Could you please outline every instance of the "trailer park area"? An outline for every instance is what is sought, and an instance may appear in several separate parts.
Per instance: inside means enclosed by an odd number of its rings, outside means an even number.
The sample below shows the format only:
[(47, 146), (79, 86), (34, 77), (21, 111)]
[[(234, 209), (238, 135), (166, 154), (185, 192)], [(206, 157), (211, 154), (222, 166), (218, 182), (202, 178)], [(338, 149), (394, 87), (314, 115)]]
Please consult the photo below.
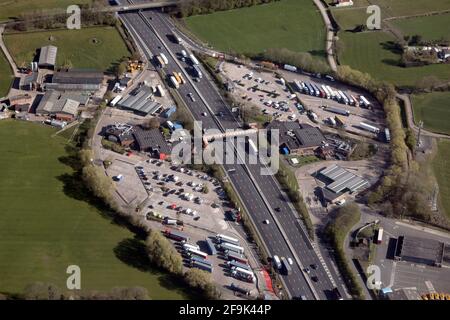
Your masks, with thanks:
[[(333, 129), (342, 129), (348, 132), (368, 138), (384, 141), (384, 133), (385, 127), (384, 114), (379, 103), (365, 92), (325, 78), (319, 78), (306, 74), (284, 70), (279, 70), (275, 73), (255, 69), (251, 69), (246, 66), (223, 62), (222, 69), (226, 77), (232, 84), (234, 97), (240, 102), (253, 105), (259, 108), (263, 114), (269, 115), (276, 119), (283, 121), (297, 121), (333, 131)], [(327, 93), (323, 87), (331, 89), (337, 97), (333, 100), (330, 92), (326, 98)], [(348, 104), (344, 103), (344, 99), (337, 100), (338, 92), (344, 94)], [(302, 88), (312, 88), (310, 87), (315, 84), (314, 94), (307, 94), (314, 91)], [(356, 101), (351, 105), (349, 99)]]

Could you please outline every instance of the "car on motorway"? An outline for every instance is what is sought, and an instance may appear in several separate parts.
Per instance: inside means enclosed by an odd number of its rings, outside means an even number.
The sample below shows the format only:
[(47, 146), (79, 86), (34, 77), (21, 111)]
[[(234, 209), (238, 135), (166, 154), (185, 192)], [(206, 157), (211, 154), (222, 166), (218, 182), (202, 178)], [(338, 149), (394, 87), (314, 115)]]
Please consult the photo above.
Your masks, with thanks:
[(206, 112), (202, 112), (202, 114), (201, 115), (205, 117), (207, 116), (207, 113)]
[(316, 276), (312, 276), (311, 278), (314, 282), (318, 282), (318, 277)]
[(267, 219), (263, 221), (263, 223), (268, 225), (270, 223), (268, 219)]
[(314, 270), (316, 270), (318, 268), (317, 264), (311, 264), (310, 267)]
[(280, 212), (281, 210), (281, 208), (280, 207), (276, 207), (275, 210), (275, 211)]
[(191, 92), (186, 95), (192, 100), (190, 101), (195, 102), (195, 99), (192, 93)]
[(293, 261), (290, 257), (288, 258), (287, 259), (288, 263), (291, 265), (293, 265)]
[(308, 274), (310, 274), (310, 270), (307, 266), (305, 269), (304, 267), (304, 271)]

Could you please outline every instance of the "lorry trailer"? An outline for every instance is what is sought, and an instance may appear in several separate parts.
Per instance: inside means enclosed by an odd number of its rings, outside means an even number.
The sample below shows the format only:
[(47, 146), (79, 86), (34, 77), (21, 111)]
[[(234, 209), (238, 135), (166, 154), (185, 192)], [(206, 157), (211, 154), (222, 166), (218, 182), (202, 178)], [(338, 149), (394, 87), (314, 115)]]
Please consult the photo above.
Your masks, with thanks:
[(160, 53), (160, 55), (161, 59), (165, 62), (163, 63), (167, 65), (169, 62), (166, 56), (162, 53)]
[(219, 246), (222, 250), (226, 251), (226, 250), (235, 252), (241, 254), (245, 253), (244, 252), (244, 249), (242, 247), (228, 243), (224, 242), (219, 245)]
[(248, 263), (247, 259), (240, 254), (233, 252), (229, 251), (225, 256), (229, 261), (234, 260), (243, 263)]
[(202, 73), (200, 68), (199, 65), (194, 65), (193, 67), (194, 75), (199, 78), (201, 79), (202, 77)]
[(285, 257), (281, 257), (281, 261), (282, 263), (283, 269), (286, 275), (290, 275), (292, 273), (292, 269), (290, 265)]
[(172, 86), (173, 84), (173, 87), (177, 89), (179, 88), (179, 84), (175, 77), (173, 75), (168, 78), (170, 79)]
[(165, 236), (177, 241), (188, 241), (189, 239), (189, 237), (185, 234), (184, 233), (174, 229), (165, 229), (163, 232)]
[(223, 242), (227, 242), (235, 245), (239, 245), (239, 240), (235, 238), (228, 236), (227, 236), (223, 234), (217, 234), (216, 237), (217, 242), (221, 243)]
[(208, 272), (212, 273), (213, 269), (213, 267), (209, 265), (196, 261), (193, 261), (192, 263), (192, 267), (194, 267)]
[(246, 264), (232, 260), (233, 261), (227, 261), (226, 264), (231, 268), (235, 267), (239, 267), (247, 270), (251, 270), (250, 266)]
[(192, 54), (190, 54), (189, 57), (192, 63), (192, 65), (198, 65), (200, 64), (196, 57)]
[(370, 132), (378, 134), (380, 131), (380, 129), (376, 127), (371, 125), (364, 122), (360, 122), (360, 127), (365, 130)]
[(209, 252), (210, 255), (216, 255), (217, 253), (217, 251), (212, 241), (208, 238), (207, 237), (206, 242)]
[(351, 113), (347, 110), (337, 108), (335, 107), (327, 106), (323, 109), (325, 110), (329, 112), (330, 112), (346, 116), (349, 116), (350, 114)]

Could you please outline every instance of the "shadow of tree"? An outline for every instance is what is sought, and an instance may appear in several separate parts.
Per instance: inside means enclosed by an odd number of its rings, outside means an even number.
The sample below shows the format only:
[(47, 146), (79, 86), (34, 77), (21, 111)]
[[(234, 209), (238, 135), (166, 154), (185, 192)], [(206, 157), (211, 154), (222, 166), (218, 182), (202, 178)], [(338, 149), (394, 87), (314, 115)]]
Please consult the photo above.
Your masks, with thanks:
[(388, 41), (380, 43), (380, 46), (385, 50), (387, 50), (395, 54), (399, 54), (400, 56), (403, 52), (403, 49), (401, 45), (400, 44), (393, 41)]
[(324, 50), (311, 50), (307, 52), (309, 53), (313, 56), (320, 57), (326, 57), (326, 51)]

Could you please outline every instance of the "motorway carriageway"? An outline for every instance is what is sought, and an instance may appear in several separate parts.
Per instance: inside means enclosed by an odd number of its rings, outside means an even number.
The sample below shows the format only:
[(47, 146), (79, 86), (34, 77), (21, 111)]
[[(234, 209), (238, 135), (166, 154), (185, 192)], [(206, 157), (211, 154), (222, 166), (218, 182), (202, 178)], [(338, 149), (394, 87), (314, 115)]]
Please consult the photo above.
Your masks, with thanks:
[[(272, 209), (280, 207), (280, 212), (276, 212), (277, 218), (303, 265), (317, 264), (318, 270), (311, 270), (311, 275), (317, 275), (319, 281), (313, 284), (320, 299), (326, 299), (329, 292), (334, 286), (313, 249), (306, 235), (296, 214), (283, 194), (273, 176), (260, 176), (260, 165), (247, 165), (251, 172), (254, 179), (263, 192)], [(229, 176), (244, 202), (268, 249), (270, 254), (294, 258), (282, 234), (247, 173), (243, 165), (225, 165), (226, 170), (235, 169)], [(164, 53), (169, 60), (169, 64), (164, 68), (168, 75), (174, 71), (181, 71), (170, 53), (166, 49), (165, 45), (175, 55), (183, 49), (182, 45), (166, 41), (166, 34), (172, 34), (172, 30), (166, 20), (166, 15), (153, 11), (142, 11), (148, 21), (157, 31), (160, 37), (164, 40), (164, 45), (137, 12), (119, 14), (128, 26), (132, 26), (131, 31), (146, 45), (141, 44), (145, 49), (146, 53), (150, 59), (147, 49), (154, 54)], [(215, 121), (219, 121), (224, 128), (237, 130), (240, 126), (226, 106), (220, 95), (212, 83), (204, 78), (196, 85), (214, 113), (211, 117), (204, 117), (200, 114), (204, 112), (210, 113), (189, 81), (178, 89), (181, 96), (189, 107), (195, 118), (202, 121), (205, 129), (219, 127)], [(303, 295), (312, 300), (314, 297), (306, 281), (299, 265), (295, 264), (291, 276), (282, 276), (291, 295), (295, 297)], [(178, 61), (187, 73), (191, 74), (189, 64)], [(191, 92), (196, 99), (195, 103), (186, 95)], [(213, 115), (223, 111), (224, 117), (217, 118)], [(267, 219), (271, 222), (268, 226), (261, 222)], [(203, 70), (206, 78), (207, 73)]]

